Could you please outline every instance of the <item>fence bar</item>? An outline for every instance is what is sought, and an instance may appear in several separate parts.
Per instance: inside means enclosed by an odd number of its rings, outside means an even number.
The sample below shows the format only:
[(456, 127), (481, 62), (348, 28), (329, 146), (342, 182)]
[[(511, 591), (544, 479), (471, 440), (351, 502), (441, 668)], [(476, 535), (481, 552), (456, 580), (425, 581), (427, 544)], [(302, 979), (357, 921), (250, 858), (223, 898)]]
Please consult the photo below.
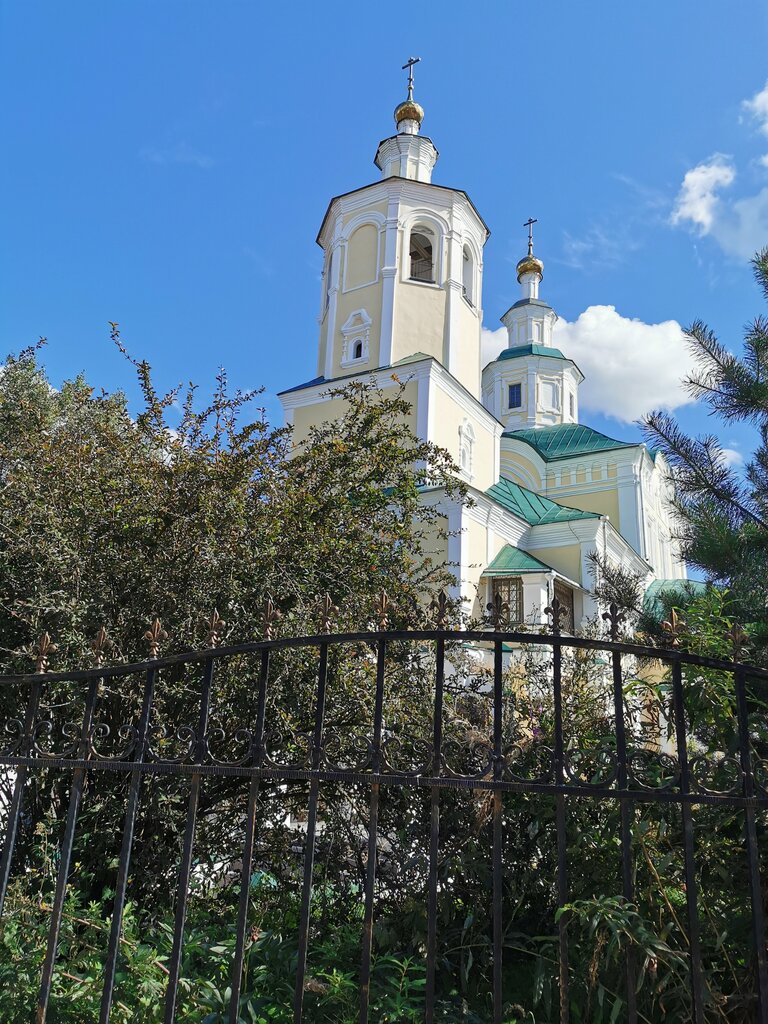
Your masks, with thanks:
[[(298, 952), (296, 978), (294, 996), (294, 1024), (301, 1024), (302, 1016), (311, 905), (319, 791), (319, 781), (316, 774), (311, 778), (310, 787), (307, 830), (304, 858), (304, 871), (299, 930)], [(323, 642), (320, 646), (320, 658), (315, 713), (315, 721), (311, 755), (313, 772), (318, 772), (321, 763), (328, 669), (328, 644)]]
[[(438, 896), (437, 891), (438, 883), (439, 826), (440, 822), (440, 787), (434, 784), (431, 788), (430, 813), (430, 836), (428, 892), (427, 968), (425, 998), (425, 1024), (434, 1023)], [(436, 666), (433, 720), (433, 750), (432, 773), (433, 778), (438, 778), (441, 772), (442, 734), (445, 657), (445, 640), (441, 637), (436, 642)]]
[(256, 810), (260, 786), (260, 776), (256, 773), (260, 767), (264, 756), (264, 731), (266, 708), (266, 695), (269, 672), (270, 650), (266, 649), (262, 651), (258, 688), (256, 720), (253, 742), (253, 755), (252, 762), (254, 773), (251, 777), (246, 816), (246, 827), (242, 859), (240, 890), (236, 934), (236, 942), (232, 968), (229, 1014), (229, 1024), (238, 1024), (240, 999), (250, 894), (250, 881), (252, 872), (255, 829)]
[[(749, 802), (745, 808), (745, 834), (750, 886), (753, 934), (756, 952), (758, 991), (758, 1009), (757, 1020), (762, 1021), (768, 1020), (768, 969), (762, 889), (760, 879), (760, 860), (757, 839), (755, 806)], [(740, 759), (742, 772), (744, 796), (751, 801), (754, 797), (755, 791), (746, 691), (745, 669), (741, 668), (735, 672)]]
[(99, 1024), (108, 1024), (112, 1003), (116, 968), (120, 942), (129, 868), (143, 774), (141, 767), (145, 757), (150, 715), (153, 701), (157, 674), (156, 667), (150, 667), (146, 673), (142, 709), (136, 739), (134, 761), (137, 766), (130, 772), (129, 793), (120, 854), (113, 911), (104, 976), (105, 977), (100, 1010)]
[[(371, 793), (369, 809), (369, 828), (365, 892), (365, 904), (360, 979), (360, 993), (359, 1024), (367, 1024), (370, 992), (374, 891), (376, 876), (379, 794), (380, 786), (377, 781), (371, 784)], [(377, 666), (372, 763), (373, 774), (380, 772), (381, 762), (381, 746), (383, 726), (383, 707), (385, 672), (386, 640), (382, 638), (378, 640)]]
[[(692, 805), (684, 800), (681, 804), (684, 846), (684, 864), (689, 935), (689, 958), (693, 1001), (692, 1012), (692, 1024), (704, 1024), (703, 976), (702, 972), (698, 912), (697, 879), (696, 881)], [(690, 773), (688, 758), (683, 686), (680, 660), (675, 659), (672, 664), (672, 685), (673, 707), (677, 752), (679, 765), (681, 793), (685, 796), (691, 792)]]
[[(503, 903), (503, 876), (502, 853), (503, 831), (503, 811), (502, 790), (493, 789), (493, 842), (492, 865), (493, 922), (493, 1024), (502, 1024), (503, 1010), (502, 974), (503, 962), (503, 921), (502, 917)], [(493, 772), (495, 781), (501, 781), (503, 770), (503, 713), (502, 642), (498, 639), (494, 644), (493, 734)]]
[[(565, 780), (564, 763), (563, 707), (562, 690), (562, 651), (560, 643), (553, 643), (553, 687), (555, 722), (555, 747), (554, 758), (555, 780), (557, 784), (562, 786)], [(555, 798), (556, 808), (557, 852), (557, 881), (558, 905), (561, 909), (568, 900), (566, 811), (564, 793), (557, 793)], [(570, 1017), (568, 943), (566, 914), (561, 914), (558, 920), (560, 1024), (568, 1024)]]
[[(44, 1024), (47, 1016), (57, 949), (70, 866), (76, 825), (85, 782), (87, 769), (78, 766), (74, 771), (68, 807), (66, 824), (59, 857), (59, 867), (48, 935), (46, 954), (42, 970), (36, 1018), (37, 1024)], [(89, 683), (81, 731), (79, 757), (83, 760), (89, 759), (91, 732), (100, 680), (94, 679)]]
[[(612, 655), (613, 688), (617, 762), (617, 783), (619, 791), (626, 791), (628, 783), (627, 748), (624, 712), (623, 685), (621, 655), (619, 651), (614, 651)], [(634, 814), (634, 802), (623, 798), (620, 802), (620, 838), (622, 869), (622, 888), (624, 899), (631, 903), (634, 899), (634, 884), (632, 866), (632, 821)], [(635, 949), (631, 944), (626, 950), (625, 965), (627, 1012), (627, 1024), (637, 1024), (636, 981), (637, 976)]]
[[(173, 1024), (175, 1012), (183, 949), (183, 943), (198, 805), (202, 776), (197, 772), (192, 775), (179, 873), (172, 953), (168, 966), (169, 973), (166, 994), (164, 1019), (165, 1024)], [(196, 742), (195, 761), (202, 765), (206, 755), (206, 735), (208, 724), (214, 664), (213, 657), (205, 660)]]
[[(28, 766), (20, 766), (17, 771), (6, 830), (2, 856), (0, 860), (0, 917), (2, 917), (9, 879), (24, 791), (29, 771)], [(21, 757), (32, 753), (33, 732), (42, 690), (42, 680), (36, 680), (32, 685), (24, 719), (24, 729), (20, 751)]]

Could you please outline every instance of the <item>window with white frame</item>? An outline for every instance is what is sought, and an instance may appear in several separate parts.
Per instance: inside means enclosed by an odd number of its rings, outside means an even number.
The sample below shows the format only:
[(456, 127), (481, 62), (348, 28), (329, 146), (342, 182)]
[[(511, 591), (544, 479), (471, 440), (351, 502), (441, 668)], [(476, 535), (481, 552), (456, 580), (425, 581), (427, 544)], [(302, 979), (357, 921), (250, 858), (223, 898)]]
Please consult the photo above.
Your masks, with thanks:
[(471, 478), (473, 473), (474, 457), (475, 433), (471, 423), (466, 418), (459, 428), (459, 464), (462, 471), (468, 478)]
[(508, 407), (510, 410), (517, 409), (522, 407), (522, 386), (519, 382), (508, 385)]
[(369, 358), (369, 340), (372, 320), (365, 309), (358, 309), (351, 314), (340, 328), (343, 340), (341, 359), (341, 365), (345, 366), (367, 362)]
[(489, 592), (489, 603), (495, 604), (498, 595), (501, 599), (502, 604), (507, 606), (506, 616), (511, 624), (515, 625), (524, 622), (523, 584), (521, 577), (491, 577)]
[(411, 231), (409, 248), (410, 268), (410, 280), (435, 283), (434, 244), (434, 233), (428, 228), (424, 226), (417, 226)]

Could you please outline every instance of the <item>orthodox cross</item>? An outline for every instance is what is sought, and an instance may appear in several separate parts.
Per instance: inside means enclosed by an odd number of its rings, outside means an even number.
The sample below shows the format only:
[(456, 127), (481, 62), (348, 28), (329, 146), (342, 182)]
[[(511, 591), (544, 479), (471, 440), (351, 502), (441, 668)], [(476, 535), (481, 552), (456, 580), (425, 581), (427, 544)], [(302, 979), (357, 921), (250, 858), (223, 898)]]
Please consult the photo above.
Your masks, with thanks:
[(403, 70), (408, 69), (409, 73), (408, 80), (408, 99), (413, 99), (413, 85), (414, 81), (413, 72), (413, 66), (421, 61), (421, 57), (410, 57), (406, 63), (402, 67)]
[(528, 228), (528, 254), (530, 257), (533, 253), (533, 224), (537, 223), (537, 219), (530, 218), (522, 225)]

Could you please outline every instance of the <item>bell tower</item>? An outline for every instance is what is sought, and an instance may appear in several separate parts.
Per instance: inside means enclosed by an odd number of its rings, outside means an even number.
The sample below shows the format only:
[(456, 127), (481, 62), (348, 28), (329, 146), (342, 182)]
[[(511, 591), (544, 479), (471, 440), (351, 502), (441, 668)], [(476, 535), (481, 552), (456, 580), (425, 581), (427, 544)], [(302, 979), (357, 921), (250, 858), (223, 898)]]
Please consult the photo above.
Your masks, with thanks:
[(558, 317), (550, 305), (539, 298), (539, 289), (543, 276), (544, 264), (533, 252), (533, 226), (537, 221), (530, 217), (524, 226), (528, 228), (528, 252), (517, 264), (517, 280), (521, 287), (521, 298), (500, 318), (508, 333), (508, 344), (497, 359), (484, 367), (482, 377), (483, 403), (505, 425), (506, 430), (578, 422), (578, 386), (584, 378), (578, 366), (553, 345), (553, 329)]
[(403, 68), (408, 70), (407, 96), (394, 110), (396, 133), (379, 142), (374, 159), (381, 180), (332, 199), (316, 239), (325, 253), (319, 322), (318, 377), (329, 381), (357, 373), (367, 373), (418, 358), (435, 358), (476, 400), (480, 398), (480, 345), (482, 314), (482, 257), (489, 231), (465, 191), (434, 184), (431, 177), (439, 155), (431, 139), (420, 133), (426, 112), (414, 97), (413, 70), (420, 58), (410, 58)]

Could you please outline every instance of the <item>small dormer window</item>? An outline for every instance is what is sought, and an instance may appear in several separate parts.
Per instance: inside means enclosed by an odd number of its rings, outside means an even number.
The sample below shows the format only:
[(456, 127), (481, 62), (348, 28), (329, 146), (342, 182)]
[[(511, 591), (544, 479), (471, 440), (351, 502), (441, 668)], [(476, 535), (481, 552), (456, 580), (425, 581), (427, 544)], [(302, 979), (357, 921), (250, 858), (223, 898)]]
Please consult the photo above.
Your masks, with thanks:
[(434, 252), (432, 232), (427, 228), (419, 226), (412, 231), (410, 237), (410, 276), (412, 280), (434, 283), (435, 278), (434, 269)]
[(521, 383), (516, 383), (514, 384), (510, 384), (508, 390), (508, 405), (509, 409), (517, 409), (522, 407), (522, 388)]

